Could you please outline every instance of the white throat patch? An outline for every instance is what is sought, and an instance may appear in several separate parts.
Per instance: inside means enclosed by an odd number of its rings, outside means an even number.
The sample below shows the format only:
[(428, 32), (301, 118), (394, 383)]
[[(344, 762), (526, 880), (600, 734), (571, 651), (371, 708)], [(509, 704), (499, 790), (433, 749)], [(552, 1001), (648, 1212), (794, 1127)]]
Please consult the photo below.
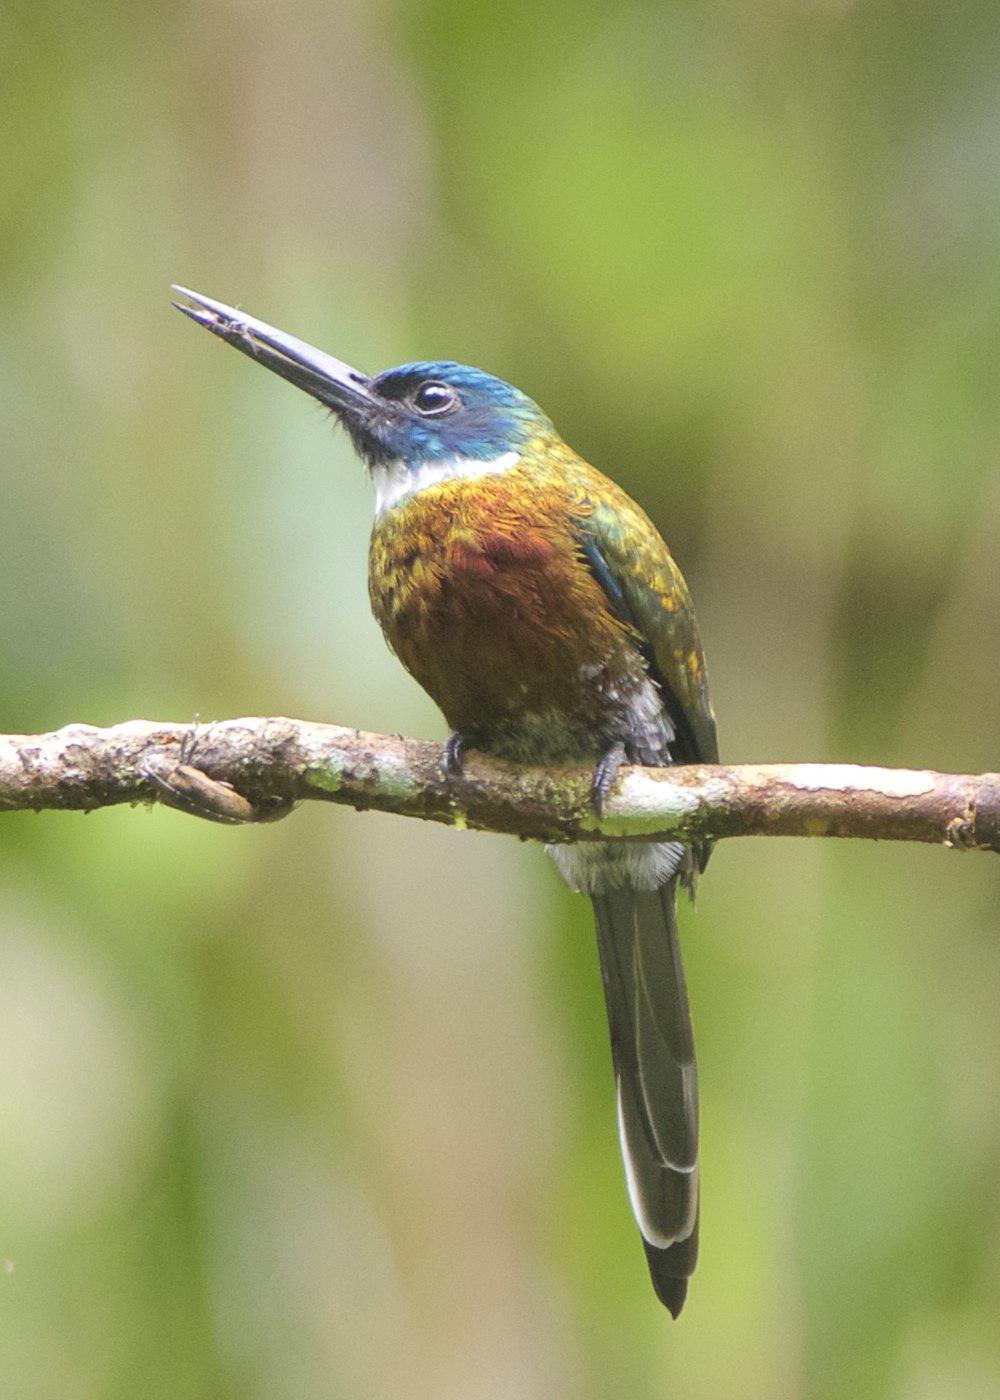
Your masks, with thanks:
[(442, 482), (455, 479), (473, 479), (485, 476), (502, 474), (517, 465), (520, 460), (520, 453), (510, 451), (490, 461), (465, 458), (454, 458), (438, 461), (428, 461), (413, 469), (408, 469), (400, 460), (372, 467), (370, 473), (376, 494), (375, 515), (380, 516), (405, 498)]

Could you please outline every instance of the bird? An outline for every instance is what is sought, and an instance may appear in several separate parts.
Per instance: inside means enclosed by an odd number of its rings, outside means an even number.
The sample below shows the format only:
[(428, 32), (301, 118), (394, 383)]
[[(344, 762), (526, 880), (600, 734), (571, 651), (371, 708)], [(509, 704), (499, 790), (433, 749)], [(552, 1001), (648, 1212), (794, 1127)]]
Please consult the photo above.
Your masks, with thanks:
[[(176, 307), (206, 329), (323, 404), (345, 430), (368, 471), (376, 499), (367, 580), (372, 608), (390, 648), (442, 711), (450, 731), (442, 762), (450, 779), (458, 779), (470, 749), (522, 764), (589, 764), (594, 805), (600, 813), (622, 766), (718, 762), (718, 745), (698, 627), (685, 580), (650, 518), (620, 487), (573, 452), (531, 397), (484, 370), (446, 360), (414, 361), (371, 376), (234, 307), (175, 285)], [(708, 843), (609, 840), (567, 843), (546, 848), (566, 884), (592, 900), (611, 1044), (618, 1129), (628, 1193), (657, 1296), (675, 1319), (682, 1309), (697, 1258), (700, 1220), (697, 1071), (676, 914), (679, 887), (691, 893), (711, 851)]]

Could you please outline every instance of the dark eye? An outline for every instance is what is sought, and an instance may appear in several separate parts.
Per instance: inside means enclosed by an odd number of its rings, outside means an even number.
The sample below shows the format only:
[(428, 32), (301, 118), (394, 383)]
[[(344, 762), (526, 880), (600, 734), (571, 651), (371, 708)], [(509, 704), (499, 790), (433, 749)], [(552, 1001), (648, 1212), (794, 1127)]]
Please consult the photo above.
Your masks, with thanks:
[(449, 412), (458, 405), (458, 397), (456, 391), (449, 385), (442, 382), (429, 380), (421, 383), (413, 393), (412, 400), (414, 407), (422, 414), (426, 416), (440, 415)]

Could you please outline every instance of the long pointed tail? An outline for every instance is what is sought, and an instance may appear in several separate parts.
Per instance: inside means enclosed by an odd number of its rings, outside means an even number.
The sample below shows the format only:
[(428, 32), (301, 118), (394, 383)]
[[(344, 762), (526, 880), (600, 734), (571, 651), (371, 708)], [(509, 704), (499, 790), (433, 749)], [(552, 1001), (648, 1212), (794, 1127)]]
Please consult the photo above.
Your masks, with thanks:
[(675, 1319), (681, 1310), (697, 1257), (699, 1205), (697, 1158), (697, 1085), (691, 1024), (676, 923), (677, 878), (654, 890), (617, 889), (592, 896), (616, 1077), (620, 1137), (631, 1204), (642, 1235), (655, 1291)]

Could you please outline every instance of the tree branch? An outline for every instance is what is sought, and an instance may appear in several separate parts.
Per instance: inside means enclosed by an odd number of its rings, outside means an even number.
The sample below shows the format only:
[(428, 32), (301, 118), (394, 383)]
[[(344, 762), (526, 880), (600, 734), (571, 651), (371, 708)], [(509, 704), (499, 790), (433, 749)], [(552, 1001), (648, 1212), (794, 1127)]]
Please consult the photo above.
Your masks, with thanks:
[(712, 839), (742, 835), (836, 836), (915, 841), (1000, 851), (1000, 774), (956, 775), (917, 770), (810, 764), (707, 766), (624, 770), (599, 821), (591, 802), (589, 769), (519, 767), (471, 752), (460, 780), (445, 776), (440, 745), (282, 718), (241, 718), (203, 726), (133, 721), (103, 729), (77, 723), (46, 735), (0, 736), (0, 810), (87, 810), (115, 804), (160, 801), (208, 819), (230, 823), (274, 820), (303, 799), (319, 799), (544, 841), (590, 840), (602, 837)]

